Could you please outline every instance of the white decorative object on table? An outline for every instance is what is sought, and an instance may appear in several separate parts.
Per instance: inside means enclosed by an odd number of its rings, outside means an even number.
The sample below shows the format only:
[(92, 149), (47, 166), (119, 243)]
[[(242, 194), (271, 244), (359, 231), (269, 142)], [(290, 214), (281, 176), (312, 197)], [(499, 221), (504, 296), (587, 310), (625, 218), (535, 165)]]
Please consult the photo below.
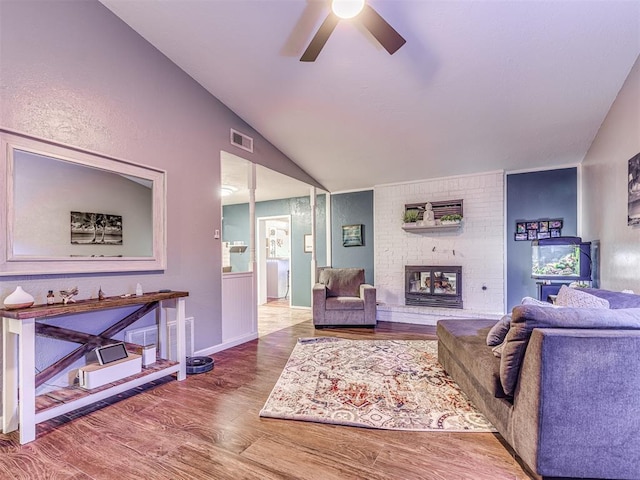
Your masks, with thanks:
[(34, 297), (29, 294), (23, 290), (21, 286), (17, 286), (16, 290), (4, 299), (4, 306), (8, 309), (16, 309), (29, 307), (34, 304)]
[(75, 303), (75, 301), (72, 297), (78, 294), (78, 287), (74, 287), (67, 290), (62, 290), (61, 289), (60, 294), (62, 298), (63, 304), (74, 303)]

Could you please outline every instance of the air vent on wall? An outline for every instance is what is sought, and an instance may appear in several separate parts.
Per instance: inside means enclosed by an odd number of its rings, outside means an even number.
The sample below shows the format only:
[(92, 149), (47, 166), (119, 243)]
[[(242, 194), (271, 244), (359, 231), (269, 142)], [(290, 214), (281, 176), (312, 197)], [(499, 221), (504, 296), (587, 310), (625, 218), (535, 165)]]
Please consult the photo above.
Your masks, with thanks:
[(253, 140), (252, 138), (233, 129), (230, 129), (230, 138), (231, 144), (250, 152), (253, 153)]

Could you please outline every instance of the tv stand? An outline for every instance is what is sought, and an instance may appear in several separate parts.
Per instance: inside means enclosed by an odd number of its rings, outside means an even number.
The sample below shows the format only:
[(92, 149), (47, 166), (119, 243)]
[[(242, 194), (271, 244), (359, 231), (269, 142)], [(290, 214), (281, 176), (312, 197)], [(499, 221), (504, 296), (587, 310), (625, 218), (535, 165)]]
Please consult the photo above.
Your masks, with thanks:
[[(14, 310), (0, 310), (3, 324), (3, 349), (2, 432), (8, 433), (19, 429), (21, 445), (33, 441), (36, 437), (36, 425), (50, 419), (176, 372), (178, 381), (186, 379), (185, 316), (185, 299), (189, 292), (172, 292), (147, 293), (139, 296), (117, 297), (108, 297), (102, 300), (92, 299), (66, 304), (40, 305)], [(65, 388), (36, 397), (36, 387), (64, 371), (73, 363), (97, 346), (114, 341), (110, 338), (151, 311), (156, 311), (160, 342), (167, 338), (167, 309), (175, 309), (177, 332), (177, 361), (173, 362), (162, 358), (139, 373), (89, 391), (75, 386)], [(93, 335), (38, 322), (46, 319), (83, 313), (95, 312), (136, 305), (142, 306), (99, 334)], [(35, 335), (42, 335), (82, 344), (78, 348), (39, 373), (35, 373)], [(134, 352), (142, 346), (128, 344), (127, 348)], [(160, 352), (166, 352), (166, 345), (160, 344)]]

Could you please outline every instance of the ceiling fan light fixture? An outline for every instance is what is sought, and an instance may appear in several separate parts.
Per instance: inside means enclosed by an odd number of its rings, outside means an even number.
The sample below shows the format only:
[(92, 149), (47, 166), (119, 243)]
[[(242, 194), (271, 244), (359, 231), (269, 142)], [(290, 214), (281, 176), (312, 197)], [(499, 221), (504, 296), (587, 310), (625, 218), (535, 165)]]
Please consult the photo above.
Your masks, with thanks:
[(359, 14), (358, 22), (362, 24), (389, 54), (395, 53), (406, 41), (374, 8), (367, 4), (365, 0), (332, 0), (331, 11), (322, 23), (306, 49), (300, 59), (301, 62), (314, 62), (330, 36), (341, 19), (352, 18)]
[(339, 17), (343, 19), (347, 19), (352, 18), (358, 15), (363, 9), (365, 4), (365, 0), (332, 0), (331, 8), (334, 14)]

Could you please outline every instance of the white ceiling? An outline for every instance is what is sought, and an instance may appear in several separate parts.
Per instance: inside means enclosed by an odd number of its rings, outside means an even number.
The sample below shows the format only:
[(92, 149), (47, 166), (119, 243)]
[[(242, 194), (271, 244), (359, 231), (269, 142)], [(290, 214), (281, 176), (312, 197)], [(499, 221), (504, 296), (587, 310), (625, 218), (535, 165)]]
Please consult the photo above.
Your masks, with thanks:
[(408, 42), (391, 57), (358, 22), (341, 20), (315, 63), (303, 63), (298, 60), (329, 10), (329, 1), (281, 0), (101, 0), (105, 5), (265, 137), (331, 192), (368, 188), (381, 184), (501, 169), (516, 170), (581, 163), (597, 131), (640, 52), (640, 0), (566, 1), (492, 1), (368, 0), (371, 4)]

